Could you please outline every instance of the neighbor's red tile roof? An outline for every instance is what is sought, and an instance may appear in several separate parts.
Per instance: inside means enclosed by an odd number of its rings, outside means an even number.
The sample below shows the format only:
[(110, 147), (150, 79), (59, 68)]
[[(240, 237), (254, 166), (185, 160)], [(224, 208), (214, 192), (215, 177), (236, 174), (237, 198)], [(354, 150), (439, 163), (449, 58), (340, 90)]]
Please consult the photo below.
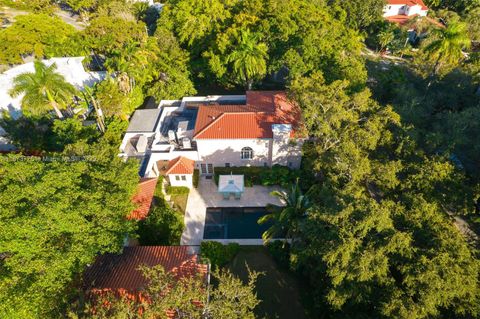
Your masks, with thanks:
[(166, 272), (171, 272), (180, 277), (192, 276), (199, 273), (206, 276), (208, 269), (208, 265), (199, 263), (197, 259), (197, 255), (190, 253), (188, 246), (137, 246), (135, 247), (124, 247), (122, 254), (107, 254), (99, 256), (96, 260), (94, 264), (87, 269), (84, 274), (84, 287), (87, 291), (99, 294), (110, 291), (130, 295), (135, 295), (146, 287), (147, 281), (139, 269), (142, 265), (150, 267), (162, 265)]
[(176, 175), (181, 174), (193, 174), (194, 170), (194, 161), (185, 157), (181, 156), (178, 157), (169, 161), (165, 175), (176, 174)]
[(284, 91), (247, 91), (246, 96), (246, 105), (200, 105), (196, 122), (194, 136), (195, 139), (225, 139), (258, 138), (272, 138), (272, 124), (291, 124), (294, 131), (299, 128), (301, 117), (300, 109), (294, 102), (289, 100)]
[(418, 16), (419, 15), (406, 16), (408, 15), (393, 15), (395, 16), (390, 16), (386, 17), (386, 20), (390, 21), (388, 22), (396, 23), (402, 25), (406, 24), (409, 20), (414, 18)]
[(387, 3), (390, 5), (406, 5), (411, 6), (418, 5), (422, 7), (422, 10), (428, 10), (428, 7), (424, 4), (423, 0), (387, 0)]
[(157, 182), (157, 178), (142, 178), (138, 186), (137, 191), (132, 200), (134, 204), (139, 206), (131, 212), (127, 218), (130, 219), (141, 220), (147, 217), (153, 198)]
[[(401, 25), (405, 25), (406, 24), (411, 20), (420, 16), (417, 14), (409, 16), (403, 15), (398, 15), (386, 17), (386, 18), (389, 22), (396, 23)], [(445, 28), (445, 25), (432, 18), (428, 17), (422, 17), (422, 18), (440, 28)], [(416, 29), (416, 25), (414, 23), (411, 28)]]

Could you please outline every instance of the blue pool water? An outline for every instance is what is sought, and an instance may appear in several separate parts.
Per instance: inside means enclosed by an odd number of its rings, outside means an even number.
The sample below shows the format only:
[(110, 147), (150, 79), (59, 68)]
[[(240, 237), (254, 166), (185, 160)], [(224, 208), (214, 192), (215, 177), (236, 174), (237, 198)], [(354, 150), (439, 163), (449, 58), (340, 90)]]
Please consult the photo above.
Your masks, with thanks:
[(264, 207), (240, 207), (231, 208), (229, 207), (225, 208), (207, 208), (206, 215), (204, 233), (204, 239), (261, 239), (263, 232), (271, 226), (271, 223), (268, 223), (260, 225), (257, 222), (260, 217), (264, 216), (267, 212)]

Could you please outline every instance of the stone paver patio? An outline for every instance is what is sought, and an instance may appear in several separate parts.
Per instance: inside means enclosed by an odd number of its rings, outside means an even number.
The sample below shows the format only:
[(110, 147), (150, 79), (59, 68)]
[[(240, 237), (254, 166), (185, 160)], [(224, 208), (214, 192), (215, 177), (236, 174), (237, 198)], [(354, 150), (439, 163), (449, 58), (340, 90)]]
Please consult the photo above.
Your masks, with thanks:
[[(272, 187), (260, 186), (246, 187), (241, 199), (237, 200), (232, 197), (228, 200), (223, 199), (222, 195), (218, 193), (217, 186), (213, 180), (208, 180), (201, 176), (198, 187), (191, 189), (188, 199), (185, 215), (185, 229), (182, 235), (181, 241), (181, 245), (199, 245), (203, 239), (206, 211), (206, 207), (264, 207), (268, 204), (282, 205), (282, 202), (276, 197), (269, 195), (274, 190), (279, 190), (279, 187)], [(258, 240), (244, 240), (244, 243), (258, 244)]]

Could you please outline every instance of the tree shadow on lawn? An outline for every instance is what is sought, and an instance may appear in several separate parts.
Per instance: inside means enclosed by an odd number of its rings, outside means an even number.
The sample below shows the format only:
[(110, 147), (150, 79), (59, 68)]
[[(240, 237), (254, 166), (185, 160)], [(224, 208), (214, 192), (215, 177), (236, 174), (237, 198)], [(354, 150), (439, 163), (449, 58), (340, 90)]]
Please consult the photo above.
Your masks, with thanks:
[(251, 271), (264, 272), (258, 278), (256, 285), (256, 293), (261, 302), (255, 311), (257, 317), (269, 319), (302, 319), (307, 318), (301, 302), (300, 286), (295, 277), (288, 273), (280, 269), (264, 247), (259, 246), (253, 247), (243, 247), (237, 255), (226, 267), (234, 274), (246, 282), (248, 278), (247, 264)]

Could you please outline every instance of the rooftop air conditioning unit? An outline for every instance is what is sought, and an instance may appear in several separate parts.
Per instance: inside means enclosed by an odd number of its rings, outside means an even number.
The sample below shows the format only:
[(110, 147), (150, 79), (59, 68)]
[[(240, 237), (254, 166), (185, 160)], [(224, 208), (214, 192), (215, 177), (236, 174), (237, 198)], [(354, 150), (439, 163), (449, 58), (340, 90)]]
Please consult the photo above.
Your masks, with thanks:
[(190, 139), (185, 137), (185, 138), (182, 139), (182, 144), (184, 149), (191, 149), (192, 147), (191, 148), (191, 143)]
[(146, 136), (142, 135), (141, 135), (138, 140), (136, 145), (136, 149), (138, 153), (145, 153), (147, 148), (148, 140)]

